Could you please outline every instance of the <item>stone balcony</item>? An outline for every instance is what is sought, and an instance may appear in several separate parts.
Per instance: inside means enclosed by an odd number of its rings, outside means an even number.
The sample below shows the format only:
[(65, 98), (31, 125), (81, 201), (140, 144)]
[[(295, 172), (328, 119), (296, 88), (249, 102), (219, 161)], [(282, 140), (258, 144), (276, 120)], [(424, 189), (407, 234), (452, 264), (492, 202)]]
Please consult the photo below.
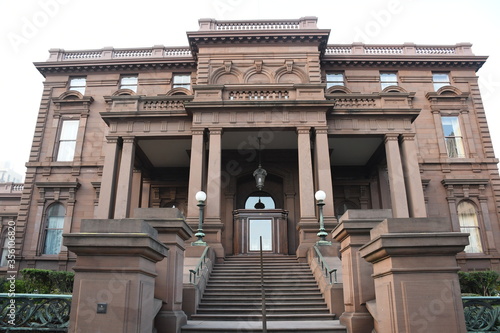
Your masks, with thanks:
[(107, 106), (107, 112), (119, 113), (133, 113), (140, 112), (144, 115), (150, 114), (151, 115), (159, 114), (167, 116), (183, 116), (187, 115), (184, 103), (192, 100), (194, 96), (188, 95), (178, 95), (168, 96), (164, 95), (154, 96), (132, 95), (121, 95), (117, 96), (104, 96)]

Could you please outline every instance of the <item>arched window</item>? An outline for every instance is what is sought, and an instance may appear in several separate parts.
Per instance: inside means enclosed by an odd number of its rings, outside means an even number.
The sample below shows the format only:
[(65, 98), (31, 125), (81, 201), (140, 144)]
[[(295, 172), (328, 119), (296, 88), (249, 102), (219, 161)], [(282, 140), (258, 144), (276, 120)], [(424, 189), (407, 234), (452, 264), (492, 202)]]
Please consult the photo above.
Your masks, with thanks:
[(466, 201), (461, 201), (457, 207), (458, 216), (460, 225), (461, 232), (468, 233), (470, 234), (469, 239), (469, 245), (466, 246), (464, 251), (467, 253), (483, 253), (481, 242), (478, 221), (476, 210), (474, 205), (470, 202)]
[(43, 251), (43, 254), (59, 254), (62, 242), (62, 236), (64, 223), (65, 209), (63, 205), (59, 203), (57, 203), (50, 206), (47, 210), (46, 216), (45, 231), (45, 239)]
[(265, 192), (255, 192), (250, 195), (247, 199), (245, 203), (245, 209), (275, 209), (275, 203), (271, 195)]

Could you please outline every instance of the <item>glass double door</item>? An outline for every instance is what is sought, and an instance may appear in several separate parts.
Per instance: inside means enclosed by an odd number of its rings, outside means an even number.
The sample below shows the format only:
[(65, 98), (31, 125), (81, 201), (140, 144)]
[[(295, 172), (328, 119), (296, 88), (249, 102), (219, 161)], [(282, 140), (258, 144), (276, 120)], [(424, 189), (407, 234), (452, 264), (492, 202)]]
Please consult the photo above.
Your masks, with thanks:
[(267, 253), (277, 253), (284, 254), (288, 253), (287, 228), (287, 211), (277, 209), (259, 210), (250, 210), (242, 209), (234, 212), (234, 233), (233, 238), (235, 254), (256, 254), (260, 252), (260, 240), (262, 236), (262, 250)]

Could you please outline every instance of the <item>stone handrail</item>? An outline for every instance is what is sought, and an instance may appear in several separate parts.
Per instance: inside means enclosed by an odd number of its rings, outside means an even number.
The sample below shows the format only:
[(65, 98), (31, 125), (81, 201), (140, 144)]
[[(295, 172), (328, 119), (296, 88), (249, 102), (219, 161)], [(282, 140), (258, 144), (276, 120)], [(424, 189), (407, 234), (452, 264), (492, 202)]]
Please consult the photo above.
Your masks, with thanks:
[(462, 297), (463, 304), (466, 323), (467, 332), (496, 332), (500, 331), (500, 297), (475, 297)]
[(408, 43), (397, 45), (366, 45), (362, 43), (352, 43), (354, 44), (332, 45), (328, 45), (325, 51), (326, 55), (377, 55), (423, 55), (427, 56), (432, 55), (440, 56), (459, 55), (473, 55), (471, 48), (472, 44), (466, 43), (461, 43), (454, 45), (417, 45), (412, 43)]
[[(9, 294), (0, 294), (0, 329), (8, 331), (20, 330), (23, 331), (39, 331), (62, 332), (67, 332), (69, 324), (72, 295), (61, 295), (21, 294), (17, 294), (11, 298)], [(8, 315), (15, 314), (12, 316)]]
[(62, 49), (53, 49), (49, 50), (50, 55), (48, 61), (61, 61), (98, 60), (121, 59), (152, 58), (167, 58), (192, 57), (191, 50), (187, 47), (166, 47), (162, 45), (158, 45), (150, 48), (144, 48), (136, 49), (138, 48), (123, 49), (105, 48), (98, 50), (86, 50), (66, 51)]

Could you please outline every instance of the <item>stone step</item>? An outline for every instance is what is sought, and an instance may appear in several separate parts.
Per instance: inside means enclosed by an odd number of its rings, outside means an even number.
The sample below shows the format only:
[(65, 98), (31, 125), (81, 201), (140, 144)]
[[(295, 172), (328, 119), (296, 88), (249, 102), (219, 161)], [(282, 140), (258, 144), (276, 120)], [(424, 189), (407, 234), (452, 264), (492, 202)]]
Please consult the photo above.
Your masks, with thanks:
[[(203, 333), (207, 332), (218, 333), (239, 333), (243, 332), (250, 333), (262, 333), (262, 322), (258, 321), (250, 321), (246, 320), (240, 321), (200, 321), (188, 320), (187, 325), (182, 327), (182, 333)], [(340, 324), (338, 320), (316, 321), (271, 321), (267, 323), (267, 332), (292, 333), (308, 332), (319, 333), (345, 333), (347, 332), (344, 326)]]
[[(303, 309), (301, 308), (327, 309), (326, 305), (321, 301), (312, 302), (308, 303), (300, 302), (301, 303), (293, 302), (286, 302), (276, 301), (270, 302), (266, 300), (266, 309), (280, 309), (285, 308), (289, 309), (298, 308)], [(229, 307), (233, 309), (238, 308), (253, 309), (262, 307), (262, 303), (260, 302), (204, 302), (199, 304), (199, 309), (212, 308), (224, 308)]]
[[(294, 295), (292, 296), (276, 296), (266, 295), (266, 299), (267, 303), (279, 302), (280, 303), (295, 303), (308, 304), (320, 302), (324, 302), (323, 297), (320, 295), (314, 294), (314, 295), (298, 297)], [(243, 303), (256, 303), (260, 304), (261, 300), (261, 295), (255, 296), (239, 296), (228, 299), (227, 296), (219, 297), (217, 295), (204, 297), (202, 302), (213, 303), (220, 303), (229, 302), (229, 300), (232, 304)]]
[[(262, 320), (262, 315), (258, 312), (248, 312), (248, 311), (240, 314), (236, 313), (227, 313), (223, 312), (219, 314), (209, 313), (197, 314), (191, 315), (191, 320), (226, 320), (230, 321), (251, 320)], [(281, 321), (310, 320), (335, 320), (335, 314), (323, 313), (309, 313), (295, 312), (293, 313), (274, 313), (266, 314), (267, 320), (272, 321), (278, 320)]]

